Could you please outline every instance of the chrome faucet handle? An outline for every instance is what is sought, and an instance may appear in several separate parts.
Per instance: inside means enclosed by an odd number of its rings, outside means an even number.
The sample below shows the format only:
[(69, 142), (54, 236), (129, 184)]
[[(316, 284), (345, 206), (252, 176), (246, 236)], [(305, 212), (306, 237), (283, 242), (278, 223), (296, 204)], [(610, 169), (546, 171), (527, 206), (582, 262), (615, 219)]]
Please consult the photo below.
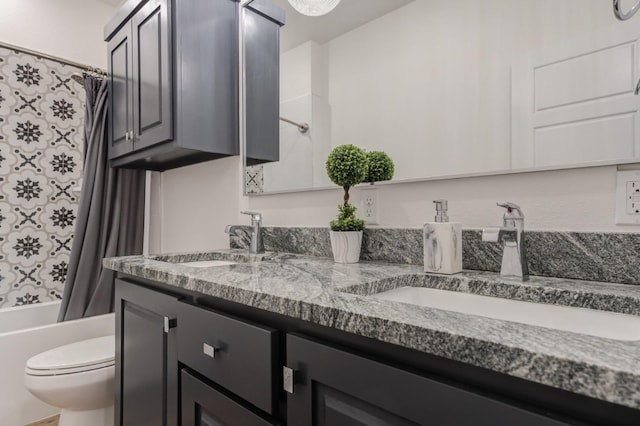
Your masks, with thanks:
[(262, 221), (262, 215), (260, 212), (246, 211), (242, 211), (239, 213), (251, 216), (252, 224), (258, 222), (256, 223), (261, 223)]
[(498, 206), (507, 209), (503, 216), (503, 226), (511, 227), (515, 227), (522, 231), (524, 230), (524, 215), (521, 210), (520, 206), (510, 202), (505, 202), (501, 203), (497, 203)]
[[(520, 207), (520, 206), (514, 203), (508, 202), (501, 202), (503, 203), (497, 202), (497, 206), (507, 209), (507, 213), (512, 214), (513, 214), (512, 219), (515, 218), (524, 218), (524, 216)], [(514, 215), (514, 211), (516, 212)]]

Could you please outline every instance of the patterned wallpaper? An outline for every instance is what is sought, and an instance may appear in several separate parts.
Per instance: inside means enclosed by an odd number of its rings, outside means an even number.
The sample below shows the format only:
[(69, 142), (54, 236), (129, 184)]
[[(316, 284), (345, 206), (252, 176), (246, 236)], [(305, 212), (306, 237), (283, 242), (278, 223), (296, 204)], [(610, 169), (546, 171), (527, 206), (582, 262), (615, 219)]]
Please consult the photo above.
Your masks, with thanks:
[(78, 198), (72, 189), (79, 186), (82, 173), (84, 89), (69, 77), (80, 70), (68, 65), (0, 47), (0, 308), (61, 299), (69, 259), (74, 221), (76, 217)]

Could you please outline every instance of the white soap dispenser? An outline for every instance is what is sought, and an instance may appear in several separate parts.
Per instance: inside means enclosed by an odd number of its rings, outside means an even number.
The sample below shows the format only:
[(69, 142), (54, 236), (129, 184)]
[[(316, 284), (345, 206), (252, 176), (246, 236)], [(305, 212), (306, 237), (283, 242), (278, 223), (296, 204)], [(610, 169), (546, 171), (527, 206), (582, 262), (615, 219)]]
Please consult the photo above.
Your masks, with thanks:
[(428, 222), (424, 224), (423, 233), (424, 255), (424, 271), (427, 272), (445, 274), (454, 274), (462, 271), (462, 228), (460, 223), (454, 223), (448, 222), (449, 219), (447, 214), (448, 206), (447, 200), (434, 200), (436, 207), (436, 211), (435, 222)]

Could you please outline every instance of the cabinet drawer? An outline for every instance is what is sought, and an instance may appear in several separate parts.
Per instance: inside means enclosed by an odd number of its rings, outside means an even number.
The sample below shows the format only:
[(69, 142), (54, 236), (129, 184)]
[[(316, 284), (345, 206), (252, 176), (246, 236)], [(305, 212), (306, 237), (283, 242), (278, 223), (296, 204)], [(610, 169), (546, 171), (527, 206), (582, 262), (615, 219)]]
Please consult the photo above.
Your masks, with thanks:
[(193, 425), (218, 425), (222, 424), (232, 426), (274, 426), (280, 424), (265, 419), (233, 400), (224, 395), (184, 370), (181, 371), (181, 382), (182, 390), (181, 394), (182, 420), (181, 424), (186, 426)]
[(268, 413), (273, 415), (274, 407), (274, 393), (277, 383), (275, 376), (276, 366), (277, 330), (253, 324), (216, 312), (184, 303), (179, 303), (178, 314), (179, 331), (178, 336), (178, 360), (216, 383)]

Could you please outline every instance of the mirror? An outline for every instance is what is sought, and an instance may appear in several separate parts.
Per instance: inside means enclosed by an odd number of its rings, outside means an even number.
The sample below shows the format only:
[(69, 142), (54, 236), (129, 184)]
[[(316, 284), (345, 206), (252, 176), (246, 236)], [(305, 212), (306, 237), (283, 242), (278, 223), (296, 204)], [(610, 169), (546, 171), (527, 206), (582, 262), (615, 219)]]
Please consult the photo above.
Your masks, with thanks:
[[(280, 117), (310, 127), (302, 133), (296, 125), (280, 120), (280, 161), (246, 167), (246, 194), (262, 194), (333, 186), (326, 176), (324, 165), (329, 152), (334, 146), (350, 143), (368, 150), (383, 150), (395, 161), (395, 180), (402, 181), (527, 170), (567, 168), (640, 161), (640, 96), (634, 96), (640, 53), (640, 16), (624, 22), (615, 19), (611, 0), (344, 0), (329, 14), (319, 17), (302, 16), (289, 6), (287, 0), (271, 0), (286, 11), (286, 22), (280, 33)], [(626, 11), (635, 4), (635, 0), (623, 0), (621, 5)]]

